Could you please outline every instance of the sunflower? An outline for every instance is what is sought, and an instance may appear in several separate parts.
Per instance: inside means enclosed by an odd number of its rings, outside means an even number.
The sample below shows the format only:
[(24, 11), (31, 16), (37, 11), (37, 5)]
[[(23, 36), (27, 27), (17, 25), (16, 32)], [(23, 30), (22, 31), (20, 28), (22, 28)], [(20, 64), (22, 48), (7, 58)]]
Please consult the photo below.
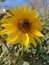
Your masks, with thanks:
[(15, 9), (11, 8), (10, 7), (10, 11), (13, 13), (11, 14), (7, 12), (5, 12), (8, 16), (7, 17), (2, 19), (2, 23), (3, 22), (5, 23), (1, 25), (5, 27), (5, 30), (1, 32), (3, 33), (1, 34), (9, 34), (8, 39), (7, 37), (7, 42), (10, 42), (12, 44), (16, 44), (18, 42), (23, 42), (24, 46), (27, 48), (30, 43), (32, 43), (36, 49), (37, 43), (36, 45), (35, 39), (38, 41), (40, 41), (39, 37), (44, 37), (44, 36), (41, 32), (40, 30), (41, 28), (44, 24), (45, 23), (40, 21), (40, 17), (41, 16), (37, 15), (37, 10), (36, 9), (32, 10), (29, 9), (28, 5), (24, 6), (25, 7), (21, 6), (19, 7), (21, 8), (16, 7)]

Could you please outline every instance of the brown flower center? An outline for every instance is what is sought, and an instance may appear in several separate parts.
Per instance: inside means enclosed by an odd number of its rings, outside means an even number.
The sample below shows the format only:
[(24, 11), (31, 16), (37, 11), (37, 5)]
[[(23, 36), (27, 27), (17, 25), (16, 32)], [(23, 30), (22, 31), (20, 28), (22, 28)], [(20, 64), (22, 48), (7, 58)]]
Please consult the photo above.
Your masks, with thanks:
[(19, 30), (20, 30), (25, 33), (30, 31), (31, 27), (31, 24), (29, 20), (27, 19), (25, 19), (21, 21), (18, 23), (18, 26)]

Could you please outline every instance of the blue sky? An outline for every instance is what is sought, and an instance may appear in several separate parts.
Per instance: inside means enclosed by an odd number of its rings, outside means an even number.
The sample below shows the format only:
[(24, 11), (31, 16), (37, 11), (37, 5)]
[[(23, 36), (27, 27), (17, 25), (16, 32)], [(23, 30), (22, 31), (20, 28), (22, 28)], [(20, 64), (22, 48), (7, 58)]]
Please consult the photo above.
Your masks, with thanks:
[(0, 2), (0, 6), (4, 6), (13, 7), (23, 5), (23, 6), (27, 3), (23, 0), (6, 0), (6, 2)]
[[(26, 4), (25, 0), (6, 0), (5, 2), (0, 2), (0, 6), (16, 7), (15, 6), (20, 6), (20, 5), (23, 5), (24, 6)], [(47, 2), (49, 2), (49, 0), (47, 0)], [(30, 2), (30, 0), (28, 0)], [(26, 0), (27, 1), (27, 0)], [(46, 1), (46, 0), (45, 1)]]

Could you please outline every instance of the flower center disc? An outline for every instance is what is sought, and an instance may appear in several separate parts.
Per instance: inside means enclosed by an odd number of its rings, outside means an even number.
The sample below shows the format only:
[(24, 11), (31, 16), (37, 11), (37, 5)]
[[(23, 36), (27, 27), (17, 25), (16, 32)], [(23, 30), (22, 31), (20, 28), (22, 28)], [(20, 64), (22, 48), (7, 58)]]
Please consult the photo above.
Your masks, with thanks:
[(20, 21), (18, 25), (19, 29), (23, 32), (25, 33), (30, 31), (31, 27), (31, 24), (28, 19), (23, 19), (25, 20)]

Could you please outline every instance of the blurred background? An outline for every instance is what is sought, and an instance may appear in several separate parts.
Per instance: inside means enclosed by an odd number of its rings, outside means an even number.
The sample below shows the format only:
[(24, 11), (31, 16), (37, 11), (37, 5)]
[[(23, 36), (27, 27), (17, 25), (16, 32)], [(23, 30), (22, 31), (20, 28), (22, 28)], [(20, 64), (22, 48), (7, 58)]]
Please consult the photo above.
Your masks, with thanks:
[(3, 35), (4, 38), (4, 40), (0, 34), (0, 43), (3, 43), (1, 44), (0, 45), (0, 65), (49, 65), (49, 0), (0, 0), (0, 31), (4, 29), (1, 25), (1, 20), (4, 16), (4, 12), (7, 11), (9, 12), (10, 10), (9, 9), (10, 7), (15, 8), (15, 6), (21, 7), (20, 6), (20, 5), (25, 6), (27, 4), (28, 4), (30, 9), (37, 9), (38, 13), (41, 17), (41, 20), (45, 22), (46, 23), (41, 30), (41, 32), (46, 36), (43, 38), (41, 38), (41, 42), (39, 43), (37, 42), (38, 45), (36, 49), (34, 48), (32, 44), (30, 44), (29, 48), (25, 51), (24, 51), (22, 43), (18, 43), (18, 44), (13, 46), (8, 44), (5, 44), (6, 39), (8, 36), (7, 35)]

